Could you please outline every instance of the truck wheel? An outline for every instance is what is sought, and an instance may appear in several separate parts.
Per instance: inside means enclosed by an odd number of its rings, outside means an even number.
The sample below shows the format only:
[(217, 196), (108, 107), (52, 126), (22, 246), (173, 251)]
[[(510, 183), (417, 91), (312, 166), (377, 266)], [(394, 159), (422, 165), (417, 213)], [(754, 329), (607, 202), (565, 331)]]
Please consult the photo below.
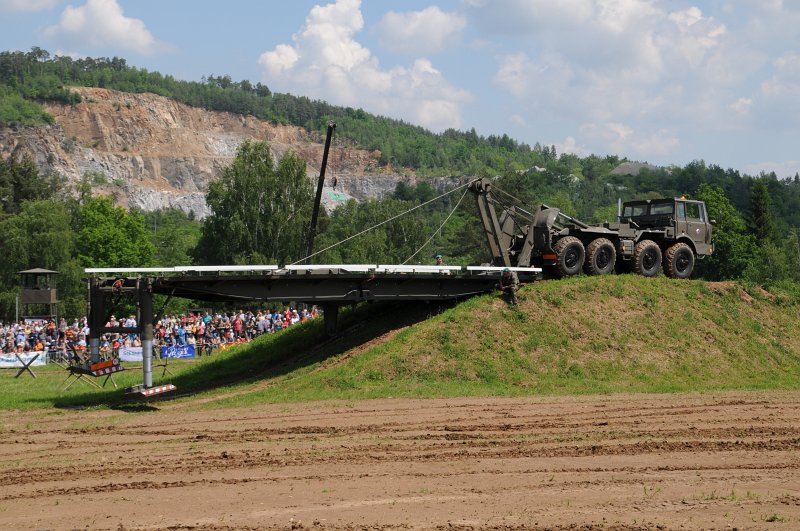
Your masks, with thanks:
[(589, 243), (586, 249), (586, 258), (583, 266), (584, 272), (588, 275), (601, 275), (610, 273), (614, 270), (616, 258), (616, 251), (614, 246), (611, 241), (605, 238), (598, 238)]
[(569, 236), (561, 238), (557, 241), (553, 248), (557, 256), (555, 267), (555, 274), (559, 277), (571, 276), (579, 273), (583, 265), (585, 257), (585, 250), (581, 241), (575, 237)]
[(657, 275), (661, 265), (662, 258), (662, 254), (658, 245), (653, 240), (642, 240), (635, 246), (632, 259), (634, 271), (638, 274), (647, 277), (653, 277)]
[(671, 278), (681, 279), (685, 279), (690, 277), (693, 271), (695, 257), (691, 248), (685, 243), (676, 243), (667, 249), (663, 261), (663, 268), (666, 275)]

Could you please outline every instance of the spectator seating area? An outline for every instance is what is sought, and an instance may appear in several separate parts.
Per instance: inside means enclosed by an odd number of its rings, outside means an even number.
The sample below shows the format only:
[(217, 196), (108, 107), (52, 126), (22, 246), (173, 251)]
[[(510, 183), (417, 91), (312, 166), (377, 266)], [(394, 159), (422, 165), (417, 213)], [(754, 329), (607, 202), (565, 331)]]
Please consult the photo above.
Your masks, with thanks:
[[(247, 342), (260, 335), (276, 333), (300, 322), (315, 318), (319, 315), (316, 306), (301, 309), (290, 307), (280, 310), (219, 312), (205, 311), (193, 312), (183, 315), (164, 315), (154, 326), (154, 347), (194, 345), (198, 356), (206, 355), (232, 344)], [(46, 352), (48, 361), (66, 362), (74, 356), (87, 357), (89, 330), (87, 317), (69, 323), (62, 317), (57, 324), (54, 320), (31, 320), (8, 324), (0, 323), (0, 351), (5, 353), (22, 352)], [(114, 334), (104, 334), (100, 344), (101, 356), (105, 359), (117, 358), (120, 347), (141, 347), (141, 340), (138, 334)], [(107, 326), (137, 327), (135, 315), (122, 318), (111, 316)]]

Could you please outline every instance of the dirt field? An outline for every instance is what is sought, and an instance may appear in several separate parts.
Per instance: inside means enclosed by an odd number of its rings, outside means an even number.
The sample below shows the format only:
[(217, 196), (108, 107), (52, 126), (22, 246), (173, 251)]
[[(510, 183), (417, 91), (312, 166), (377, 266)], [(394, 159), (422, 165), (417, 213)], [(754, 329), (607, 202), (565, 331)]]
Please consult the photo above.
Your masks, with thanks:
[(0, 412), (0, 529), (126, 529), (399, 528), (559, 528), (582, 529), (695, 528), (800, 529), (800, 393), (721, 393), (717, 394), (523, 399), (382, 400), (365, 402), (259, 406), (255, 408), (189, 412), (183, 404), (160, 402), (149, 412), (94, 411)]

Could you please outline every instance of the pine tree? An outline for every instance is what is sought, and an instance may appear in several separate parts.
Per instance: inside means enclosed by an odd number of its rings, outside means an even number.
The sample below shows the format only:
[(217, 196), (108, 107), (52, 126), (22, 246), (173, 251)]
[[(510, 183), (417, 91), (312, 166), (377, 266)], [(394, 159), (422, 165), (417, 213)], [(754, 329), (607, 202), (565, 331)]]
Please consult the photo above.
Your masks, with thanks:
[(772, 200), (766, 183), (761, 179), (755, 181), (751, 192), (750, 203), (750, 228), (752, 233), (760, 244), (777, 239), (777, 227), (772, 212)]

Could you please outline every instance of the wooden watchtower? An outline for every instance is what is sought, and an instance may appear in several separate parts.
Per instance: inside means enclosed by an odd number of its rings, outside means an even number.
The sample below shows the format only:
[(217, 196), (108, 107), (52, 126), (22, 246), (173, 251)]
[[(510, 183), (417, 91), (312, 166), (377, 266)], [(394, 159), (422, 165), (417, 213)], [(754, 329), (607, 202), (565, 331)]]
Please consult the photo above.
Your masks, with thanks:
[(22, 286), (19, 297), (19, 303), (24, 317), (33, 317), (57, 320), (57, 303), (56, 276), (59, 272), (38, 268), (18, 272), (20, 273)]

